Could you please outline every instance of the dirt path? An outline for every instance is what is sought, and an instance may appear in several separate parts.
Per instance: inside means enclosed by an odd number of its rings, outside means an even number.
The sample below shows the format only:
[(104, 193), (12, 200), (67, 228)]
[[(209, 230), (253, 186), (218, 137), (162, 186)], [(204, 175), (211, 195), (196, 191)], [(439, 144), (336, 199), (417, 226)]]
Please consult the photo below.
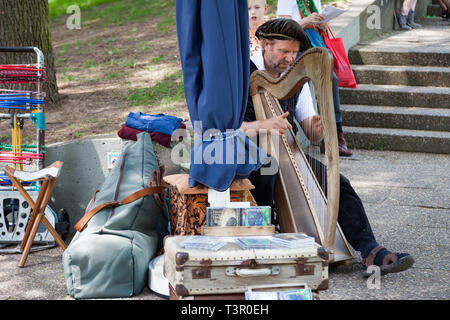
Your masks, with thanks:
[[(52, 20), (51, 29), (57, 69), (57, 80), (61, 99), (56, 105), (44, 104), (44, 110), (46, 117), (46, 144), (65, 141), (97, 134), (116, 133), (130, 111), (135, 112), (140, 111), (146, 113), (166, 113), (184, 118), (188, 117), (187, 109), (184, 98), (184, 90), (181, 84), (182, 75), (179, 60), (175, 25), (161, 27), (159, 17), (146, 19), (137, 23), (130, 23), (118, 26), (103, 26), (101, 21), (90, 20), (78, 30), (71, 30), (66, 27), (66, 16)], [(7, 120), (0, 122), (0, 141), (10, 144), (10, 124)], [(35, 139), (35, 125), (25, 125), (23, 135), (23, 143), (33, 143)]]

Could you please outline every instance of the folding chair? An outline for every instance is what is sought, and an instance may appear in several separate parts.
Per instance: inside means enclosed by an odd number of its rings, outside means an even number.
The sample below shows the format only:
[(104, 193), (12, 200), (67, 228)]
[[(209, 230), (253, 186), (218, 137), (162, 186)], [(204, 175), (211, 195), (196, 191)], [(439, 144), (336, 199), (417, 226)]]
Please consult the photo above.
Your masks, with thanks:
[[(32, 208), (32, 214), (26, 228), (25, 233), (20, 245), (20, 251), (22, 251), (22, 256), (18, 266), (23, 268), (31, 248), (39, 226), (41, 221), (61, 248), (65, 250), (67, 246), (53, 227), (44, 215), (45, 210), (49, 201), (54, 187), (56, 183), (56, 179), (59, 175), (63, 162), (57, 161), (47, 167), (35, 172), (20, 171), (8, 166), (4, 166), (4, 172), (10, 179), (13, 184), (30, 205)], [(40, 191), (35, 202), (17, 179), (25, 181), (41, 181)]]

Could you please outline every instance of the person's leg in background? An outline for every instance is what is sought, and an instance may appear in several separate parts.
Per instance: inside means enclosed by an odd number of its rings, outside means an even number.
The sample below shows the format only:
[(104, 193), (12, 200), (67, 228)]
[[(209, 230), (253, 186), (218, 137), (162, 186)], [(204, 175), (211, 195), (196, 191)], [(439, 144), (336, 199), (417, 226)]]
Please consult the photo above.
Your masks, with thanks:
[(450, 8), (450, 0), (437, 0), (442, 10), (442, 15), (441, 15), (443, 19), (450, 21), (450, 14), (449, 10)]
[(342, 114), (340, 108), (340, 100), (338, 84), (338, 80), (336, 75), (333, 71), (332, 85), (333, 91), (333, 98), (337, 129), (338, 139), (339, 155), (348, 157), (352, 155), (352, 152), (348, 149), (346, 141), (344, 137), (342, 126)]
[(419, 24), (415, 23), (414, 18), (415, 20), (415, 9), (417, 2), (417, 0), (404, 0), (402, 5), (397, 15), (398, 22), (401, 28), (406, 30), (410, 30), (412, 28), (419, 28), (422, 26)]
[[(334, 71), (332, 74), (332, 85), (333, 99), (335, 115), (338, 141), (339, 155), (346, 157), (350, 157), (352, 154), (351, 150), (348, 149), (346, 141), (344, 137), (342, 125), (342, 114), (340, 108), (340, 100), (338, 83), (338, 79)], [(325, 147), (323, 139), (320, 145), (320, 149), (321, 153), (325, 153)]]

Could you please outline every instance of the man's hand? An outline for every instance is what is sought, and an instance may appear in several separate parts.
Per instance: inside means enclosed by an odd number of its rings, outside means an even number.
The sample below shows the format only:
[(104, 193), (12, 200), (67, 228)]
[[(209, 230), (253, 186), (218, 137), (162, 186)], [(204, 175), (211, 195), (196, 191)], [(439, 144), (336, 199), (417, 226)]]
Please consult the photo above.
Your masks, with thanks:
[(319, 115), (315, 115), (302, 121), (300, 125), (306, 135), (312, 144), (318, 144), (323, 138), (323, 127), (321, 119)]
[(250, 122), (243, 122), (242, 126), (241, 126), (240, 130), (245, 132), (246, 134), (251, 136), (260, 132), (260, 130), (264, 130), (274, 134), (283, 135), (288, 129), (292, 129), (292, 125), (288, 122), (287, 118), (290, 112), (286, 112), (280, 116), (269, 118), (269, 119)]
[(270, 118), (271, 119), (264, 120), (264, 122), (262, 128), (272, 133), (276, 133), (281, 136), (282, 135), (289, 129), (292, 129), (292, 125), (288, 122), (287, 118), (289, 114), (289, 112), (285, 112), (285, 113), (279, 116)]

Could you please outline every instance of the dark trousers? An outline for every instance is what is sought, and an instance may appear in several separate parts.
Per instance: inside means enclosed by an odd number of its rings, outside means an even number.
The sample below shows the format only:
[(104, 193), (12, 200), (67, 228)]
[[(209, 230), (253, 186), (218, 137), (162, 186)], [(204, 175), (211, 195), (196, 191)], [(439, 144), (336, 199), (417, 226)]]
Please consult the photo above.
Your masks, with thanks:
[(340, 100), (338, 83), (338, 79), (334, 71), (333, 70), (332, 77), (332, 85), (333, 99), (335, 114), (337, 129), (338, 132), (342, 132), (342, 114), (340, 108)]
[[(344, 175), (340, 174), (340, 196), (338, 218), (338, 222), (344, 235), (349, 243), (355, 250), (359, 251), (364, 259), (369, 254), (372, 249), (378, 245), (376, 241), (369, 222), (363, 205), (361, 200), (351, 185), (350, 182)], [(249, 179), (256, 188), (251, 191), (253, 196), (258, 205), (268, 205), (272, 207), (272, 212), (274, 212), (274, 190), (276, 181), (278, 177), (278, 173), (271, 175), (261, 175), (259, 170), (252, 173)], [(320, 162), (307, 156), (307, 158), (316, 175), (318, 181), (327, 181), (321, 179), (321, 175), (326, 176), (326, 167)], [(277, 222), (272, 220), (275, 226)], [(324, 189), (326, 193), (326, 185)]]
[[(271, 218), (272, 224), (276, 226), (278, 223), (276, 219), (275, 214), (274, 194), (275, 186), (278, 176), (278, 172), (273, 175), (261, 175), (261, 169), (253, 172), (248, 178), (255, 187), (254, 189), (250, 190), (256, 202), (260, 206), (271, 206)], [(269, 167), (271, 163), (261, 166), (264, 167)], [(276, 161), (273, 157), (271, 161)]]

